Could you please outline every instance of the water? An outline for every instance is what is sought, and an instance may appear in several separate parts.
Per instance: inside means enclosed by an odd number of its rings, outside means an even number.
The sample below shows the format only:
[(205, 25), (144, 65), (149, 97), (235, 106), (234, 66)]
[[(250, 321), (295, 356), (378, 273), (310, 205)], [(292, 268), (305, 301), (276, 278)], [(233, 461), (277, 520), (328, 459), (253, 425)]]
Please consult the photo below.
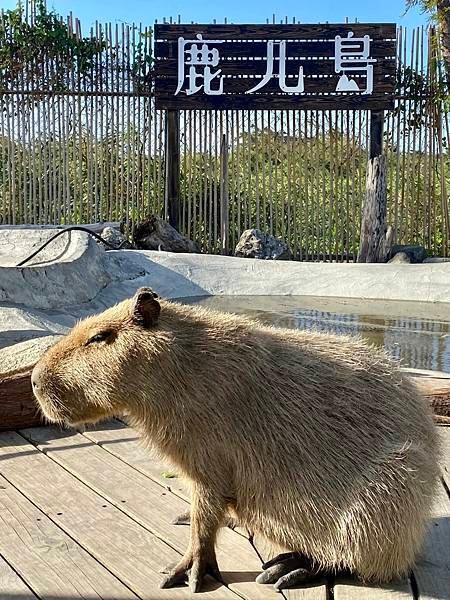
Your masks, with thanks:
[(383, 347), (405, 367), (450, 372), (450, 304), (435, 304), (427, 303), (348, 299), (282, 296), (213, 296), (182, 299), (186, 303), (203, 305), (214, 309), (237, 314), (243, 314), (267, 324), (276, 326), (360, 336), (377, 346)]

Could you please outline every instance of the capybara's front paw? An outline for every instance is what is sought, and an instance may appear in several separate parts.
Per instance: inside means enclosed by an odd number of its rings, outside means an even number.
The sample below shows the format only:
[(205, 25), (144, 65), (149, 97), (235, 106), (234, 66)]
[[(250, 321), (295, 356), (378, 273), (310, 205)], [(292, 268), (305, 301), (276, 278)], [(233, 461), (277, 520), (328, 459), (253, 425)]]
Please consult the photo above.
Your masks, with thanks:
[(209, 574), (219, 581), (222, 581), (215, 555), (209, 556), (200, 555), (195, 557), (187, 554), (174, 568), (170, 568), (168, 575), (161, 581), (160, 588), (170, 588), (187, 582), (192, 593), (200, 592), (205, 574)]

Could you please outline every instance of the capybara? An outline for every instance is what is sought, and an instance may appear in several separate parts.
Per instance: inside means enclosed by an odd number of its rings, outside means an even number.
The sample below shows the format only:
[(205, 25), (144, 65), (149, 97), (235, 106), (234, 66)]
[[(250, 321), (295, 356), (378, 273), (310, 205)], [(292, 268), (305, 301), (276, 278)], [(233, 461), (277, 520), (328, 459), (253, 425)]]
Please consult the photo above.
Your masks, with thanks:
[(190, 545), (181, 561), (161, 584), (166, 588), (188, 579), (192, 591), (199, 590), (206, 571), (220, 577), (215, 555), (216, 532), (229, 510), (243, 526), (291, 552), (270, 563), (258, 581), (275, 582), (278, 589), (296, 582), (312, 572), (346, 570), (365, 581), (386, 581), (407, 574), (420, 550), (438, 476), (438, 441), (430, 409), (412, 383), (384, 353), (355, 338), (268, 327), (239, 316), (161, 300), (148, 288), (140, 288), (132, 298), (80, 322), (39, 361), (32, 374), (33, 390), (46, 417), (51, 421), (71, 425), (90, 423), (122, 414), (192, 485)]

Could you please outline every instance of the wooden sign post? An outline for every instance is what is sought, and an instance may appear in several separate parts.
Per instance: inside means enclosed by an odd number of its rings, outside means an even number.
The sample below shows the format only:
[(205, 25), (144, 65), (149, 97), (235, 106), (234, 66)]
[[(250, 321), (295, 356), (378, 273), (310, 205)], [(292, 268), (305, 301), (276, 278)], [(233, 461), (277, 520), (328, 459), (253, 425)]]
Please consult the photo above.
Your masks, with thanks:
[(168, 110), (166, 114), (165, 147), (165, 208), (170, 225), (178, 230), (179, 212), (179, 192), (180, 170), (180, 119), (178, 110)]
[(370, 116), (370, 125), (369, 158), (372, 159), (382, 154), (383, 146), (383, 133), (384, 115), (384, 111), (373, 111), (372, 109)]
[(370, 158), (377, 156), (382, 152), (383, 111), (393, 108), (396, 68), (396, 24), (358, 24), (290, 25), (183, 25), (163, 24), (155, 26), (155, 90), (156, 108), (167, 110), (166, 198), (171, 224), (177, 223), (179, 151), (175, 111), (190, 109), (233, 110), (265, 109), (358, 110), (371, 110)]
[(386, 185), (387, 173), (386, 157), (382, 156), (383, 144), (384, 111), (371, 111), (370, 125), (369, 158), (366, 181), (366, 193), (361, 223), (360, 236), (360, 245), (357, 259), (357, 263), (383, 262), (387, 260), (392, 246), (394, 235), (393, 229), (387, 226), (387, 189)]

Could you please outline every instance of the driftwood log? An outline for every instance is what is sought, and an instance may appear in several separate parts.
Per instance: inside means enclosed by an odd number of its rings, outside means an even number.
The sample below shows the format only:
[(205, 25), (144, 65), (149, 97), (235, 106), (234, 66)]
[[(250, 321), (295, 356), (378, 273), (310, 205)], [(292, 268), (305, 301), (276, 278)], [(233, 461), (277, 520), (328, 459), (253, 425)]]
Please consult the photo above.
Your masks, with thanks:
[(357, 259), (357, 263), (375, 263), (386, 262), (392, 246), (394, 237), (394, 232), (392, 228), (387, 226), (386, 220), (387, 212), (387, 202), (386, 175), (387, 165), (385, 156), (378, 156), (369, 160), (368, 165), (366, 184), (366, 196), (363, 210), (361, 226), (360, 246)]
[(34, 401), (31, 384), (31, 369), (26, 370), (6, 377), (0, 378), (0, 431), (43, 425), (43, 420), (41, 414), (36, 402)]
[(441, 424), (450, 425), (450, 375), (447, 376), (438, 374), (434, 375), (433, 372), (421, 371), (409, 371), (411, 375), (425, 398), (431, 403), (435, 417), (436, 422)]
[(54, 344), (60, 337), (59, 335), (50, 335), (15, 344), (0, 351), (0, 430), (5, 430), (42, 425), (42, 417), (33, 396), (30, 377), (34, 365), (50, 346)]

